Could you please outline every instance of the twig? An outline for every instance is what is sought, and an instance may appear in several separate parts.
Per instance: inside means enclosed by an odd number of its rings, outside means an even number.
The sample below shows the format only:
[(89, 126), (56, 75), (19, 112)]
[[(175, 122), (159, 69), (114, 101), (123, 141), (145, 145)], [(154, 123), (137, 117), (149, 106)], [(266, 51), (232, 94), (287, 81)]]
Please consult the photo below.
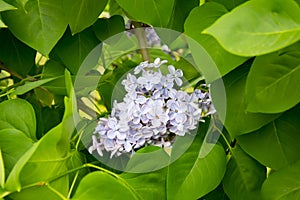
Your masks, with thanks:
[(138, 40), (141, 51), (142, 57), (144, 61), (149, 61), (150, 63), (150, 54), (148, 49), (147, 48), (147, 40), (145, 30), (140, 22), (134, 22), (133, 20), (132, 24), (134, 25), (134, 31)]
[(6, 71), (12, 75), (12, 76), (17, 77), (17, 78), (22, 80), (23, 78), (21, 75), (14, 71), (10, 69), (6, 66), (0, 61), (0, 69), (2, 69)]

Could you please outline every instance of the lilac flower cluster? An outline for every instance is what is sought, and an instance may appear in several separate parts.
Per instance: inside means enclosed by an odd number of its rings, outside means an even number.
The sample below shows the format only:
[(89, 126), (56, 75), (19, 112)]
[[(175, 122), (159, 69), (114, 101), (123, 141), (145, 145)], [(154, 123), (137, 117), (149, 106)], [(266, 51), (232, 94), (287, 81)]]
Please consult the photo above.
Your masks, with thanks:
[(159, 57), (152, 64), (147, 61), (140, 63), (134, 70), (134, 75), (128, 73), (126, 78), (122, 82), (127, 92), (122, 102), (118, 102), (114, 101), (111, 115), (107, 118), (100, 118), (98, 124), (92, 137), (92, 146), (88, 149), (91, 154), (95, 149), (101, 157), (104, 150), (111, 153), (111, 157), (115, 156), (119, 156), (124, 153), (134, 153), (135, 150), (147, 145), (154, 145), (164, 147), (171, 146), (175, 136), (183, 136), (190, 131), (196, 129), (199, 121), (203, 121), (202, 117), (214, 113), (215, 111), (211, 101), (209, 93), (196, 90), (191, 94), (175, 88), (183, 84), (182, 78), (183, 72), (171, 65), (168, 66), (169, 74), (163, 75), (160, 70), (160, 66), (168, 61), (160, 61)]

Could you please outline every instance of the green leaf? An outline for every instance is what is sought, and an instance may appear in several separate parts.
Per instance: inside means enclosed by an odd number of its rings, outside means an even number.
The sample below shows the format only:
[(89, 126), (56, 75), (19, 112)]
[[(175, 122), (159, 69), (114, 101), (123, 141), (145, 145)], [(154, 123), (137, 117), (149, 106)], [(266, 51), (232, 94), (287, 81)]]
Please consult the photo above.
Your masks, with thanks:
[(80, 32), (86, 28), (92, 25), (98, 18), (100, 14), (104, 9), (106, 5), (108, 0), (87, 0), (89, 1), (83, 0), (64, 0), (63, 3), (64, 10), (66, 11), (66, 16), (68, 23), (69, 24), (73, 35)]
[(208, 2), (215, 2), (219, 3), (223, 5), (229, 10), (231, 10), (241, 4), (247, 1), (248, 0), (225, 0), (227, 1), (221, 0), (208, 0)]
[(167, 27), (168, 24), (173, 11), (174, 3), (175, 0), (166, 0), (162, 1), (158, 0), (125, 0), (127, 1), (121, 0), (116, 0), (119, 5), (121, 6), (131, 19), (149, 24), (156, 27)]
[(215, 23), (204, 31), (204, 33), (210, 34), (215, 37), (222, 46), (228, 51), (234, 54), (242, 56), (255, 56), (269, 53), (278, 50), (298, 41), (300, 38), (300, 9), (298, 4), (292, 0), (280, 1), (282, 0), (251, 0), (239, 6), (227, 14), (218, 19)]
[(69, 69), (71, 73), (75, 75), (79, 69), (81, 65), (89, 53), (100, 43), (98, 39), (96, 37), (91, 28), (72, 36), (71, 34), (68, 30), (63, 37), (54, 49), (54, 50), (56, 54), (67, 68)]
[(231, 200), (239, 200), (241, 199), (246, 200), (261, 199), (260, 195), (260, 189), (263, 183), (266, 178), (266, 168), (251, 157), (247, 154), (238, 146), (237, 146), (231, 150), (232, 155), (228, 163), (225, 175), (223, 181), (223, 186), (224, 190)]
[(14, 94), (19, 95), (25, 94), (25, 93), (30, 91), (31, 90), (36, 88), (44, 84), (54, 80), (58, 78), (59, 77), (56, 77), (52, 78), (39, 80), (32, 82), (26, 82), (24, 85), (17, 87)]
[[(200, 149), (202, 144), (202, 140), (200, 135), (198, 134), (195, 138), (192, 144), (186, 152), (176, 161), (169, 165), (168, 169), (167, 186), (167, 193), (168, 199), (197, 199), (203, 196), (211, 191), (217, 187), (221, 181), (225, 172), (226, 166), (226, 158), (224, 150), (220, 145), (216, 144), (205, 144), (212, 150), (203, 158), (200, 153)], [(175, 152), (172, 150), (171, 159), (173, 161)], [(204, 128), (200, 126), (199, 129)]]
[(62, 36), (65, 31), (67, 24), (64, 19), (65, 19), (65, 12), (61, 0), (32, 0), (28, 1), (25, 7), (26, 11), (22, 9), (15, 10), (2, 13), (3, 20), (8, 26), (12, 33), (20, 40), (29, 46), (35, 49), (39, 52), (45, 55), (48, 55), (57, 42)]
[(34, 142), (24, 133), (16, 129), (12, 129), (11, 128), (7, 129), (1, 129), (0, 132), (0, 144), (3, 155), (3, 158), (5, 162), (5, 166), (6, 174), (10, 172), (17, 162), (26, 152), (28, 150), (32, 147)]
[(147, 146), (149, 147), (145, 147), (138, 151), (137, 152), (134, 156), (130, 158), (129, 162), (127, 163), (126, 170), (124, 171), (128, 172), (137, 173), (141, 173), (150, 172), (158, 170), (162, 168), (162, 166), (167, 166), (169, 162), (169, 157), (165, 150), (159, 147), (151, 146)]
[(33, 139), (31, 140), (36, 140), (36, 122), (35, 115), (34, 111), (32, 107), (27, 101), (20, 99), (15, 99), (11, 100), (5, 101), (0, 104), (0, 130), (5, 129), (14, 129), (19, 131), (25, 134), (27, 137)]
[(119, 15), (114, 15), (108, 19), (102, 18), (98, 19), (94, 25), (93, 24), (93, 29), (97, 37), (100, 41), (105, 41), (106, 39), (119, 33), (125, 31), (125, 26), (123, 17)]
[(0, 12), (9, 10), (13, 10), (17, 9), (17, 8), (9, 4), (2, 0), (0, 0)]
[(145, 173), (126, 173), (121, 175), (121, 177), (125, 179), (127, 183), (131, 185), (134, 189), (143, 199), (152, 200), (163, 199), (167, 199), (166, 192), (166, 175), (167, 171), (166, 168), (164, 168), (159, 170), (151, 172)]
[[(74, 129), (76, 122), (76, 116), (75, 114), (76, 106), (70, 75), (66, 72), (67, 89), (69, 92), (69, 97), (65, 97), (65, 111), (63, 119), (61, 123), (46, 134), (25, 153), (18, 161), (9, 175), (6, 184), (6, 188), (11, 191), (20, 191), (23, 187), (39, 182), (45, 182), (54, 177), (67, 171), (67, 161), (69, 157), (68, 155), (70, 148), (70, 137)], [(35, 199), (42, 195), (47, 195), (43, 198), (50, 199), (58, 199), (59, 197), (46, 187), (30, 187), (21, 191), (21, 192), (12, 194), (12, 198)], [(68, 189), (68, 176), (63, 176), (63, 177), (56, 179), (49, 184), (54, 188), (64, 195), (67, 195)]]
[(1, 46), (0, 51), (0, 60), (10, 69), (14, 71), (23, 76), (26, 76), (33, 66), (34, 66), (35, 62), (35, 56), (36, 52), (31, 48), (24, 44), (14, 37), (10, 31), (6, 29), (2, 29), (1, 31), (0, 29), (0, 42)]
[(87, 175), (82, 179), (72, 199), (75, 200), (83, 200), (106, 199), (120, 199), (129, 200), (138, 199), (134, 193), (129, 189), (127, 185), (124, 185), (124, 183), (119, 181), (119, 180), (106, 173), (98, 171), (99, 172), (94, 172)]
[[(214, 2), (210, 2), (203, 5), (199, 7), (193, 9), (187, 19), (184, 26), (186, 34), (190, 37), (196, 41), (189, 41), (189, 45), (191, 49), (192, 54), (196, 63), (200, 70), (209, 81), (214, 80), (226, 74), (247, 60), (247, 58), (234, 55), (230, 53), (223, 49), (219, 44), (213, 37), (209, 35), (201, 34), (201, 32), (215, 22), (219, 17), (223, 15), (227, 12), (226, 8), (222, 5)], [(200, 47), (204, 48), (204, 49), (209, 55), (203, 54), (199, 49)], [(212, 59), (213, 63), (211, 64), (206, 59), (208, 56)]]
[(286, 200), (299, 199), (300, 195), (300, 161), (294, 163), (271, 174), (268, 178), (264, 183), (262, 189), (262, 194), (264, 198), (262, 199), (267, 200)]
[[(152, 166), (160, 166), (165, 165), (161, 162), (168, 164), (169, 160), (169, 156), (165, 152), (161, 151), (161, 148), (153, 146), (149, 146), (137, 151), (129, 161), (126, 168), (126, 173), (121, 174), (121, 177), (126, 180), (127, 183), (132, 186), (137, 193), (144, 199), (150, 200), (163, 199), (167, 199), (166, 194), (166, 180), (167, 168), (165, 167), (161, 169), (157, 168)], [(137, 167), (141, 169), (137, 171)], [(128, 171), (131, 171), (135, 173), (130, 173)], [(155, 154), (152, 154), (149, 152), (153, 152)], [(153, 170), (151, 172), (151, 165)], [(151, 154), (143, 154), (145, 153), (149, 153)], [(150, 157), (154, 155), (156, 157)], [(140, 171), (140, 173), (136, 173), (136, 172)], [(156, 171), (155, 169), (160, 169)]]
[(242, 148), (249, 154), (264, 165), (265, 165), (273, 169), (277, 170), (291, 163), (300, 159), (299, 150), (300, 152), (299, 140), (300, 142), (300, 136), (299, 132), (300, 128), (299, 120), (300, 116), (300, 106), (298, 106), (293, 109), (285, 113), (277, 119), (255, 132), (245, 135), (238, 137), (238, 141)]
[(4, 188), (5, 179), (5, 175), (4, 160), (2, 155), (2, 151), (0, 147), (0, 187), (3, 188)]
[(172, 29), (180, 32), (184, 32), (184, 26), (183, 28), (184, 23), (190, 12), (193, 8), (198, 6), (199, 4), (199, 0), (175, 0), (174, 5), (174, 6), (171, 17), (169, 22), (168, 27)]
[(300, 82), (300, 42), (299, 42), (289, 47), (273, 53), (257, 57), (254, 62), (250, 70), (246, 86), (246, 94), (248, 103), (247, 108), (250, 112), (277, 113), (285, 111), (296, 105), (300, 100), (300, 93), (294, 91), (300, 91), (300, 87), (298, 83)]
[[(217, 89), (213, 83), (212, 88), (211, 87), (212, 98), (214, 101), (214, 105), (219, 114), (221, 119), (232, 138), (244, 134), (254, 131), (260, 128), (273, 120), (279, 116), (278, 114), (270, 114), (250, 113), (246, 111), (245, 87), (248, 71), (252, 61), (250, 60), (243, 65), (226, 75), (223, 79), (225, 87), (226, 93), (226, 100), (218, 98), (218, 94), (212, 91), (218, 91), (218, 87)], [(226, 109), (226, 112), (223, 110)]]

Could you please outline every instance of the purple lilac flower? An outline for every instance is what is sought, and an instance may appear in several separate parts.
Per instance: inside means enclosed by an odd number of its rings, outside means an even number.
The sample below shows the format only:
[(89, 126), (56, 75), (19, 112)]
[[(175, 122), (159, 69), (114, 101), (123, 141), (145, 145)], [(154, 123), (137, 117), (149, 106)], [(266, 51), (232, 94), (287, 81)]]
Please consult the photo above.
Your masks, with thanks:
[(111, 152), (111, 157), (115, 156), (119, 156), (125, 153), (133, 153), (138, 149), (146, 145), (154, 145), (162, 147), (171, 147), (174, 140), (174, 136), (183, 136), (196, 128), (199, 121), (203, 121), (202, 117), (216, 113), (211, 100), (210, 94), (196, 89), (192, 94), (173, 88), (175, 83), (180, 87), (183, 83), (181, 78), (183, 75), (182, 71), (171, 65), (168, 66), (169, 74), (163, 75), (160, 70), (160, 66), (168, 61), (157, 59), (152, 63), (146, 61), (139, 64), (134, 70), (134, 75), (129, 73), (126, 78), (122, 82), (127, 93), (121, 102), (114, 101), (111, 115), (107, 118), (100, 118), (94, 132), (92, 139), (92, 144), (89, 149), (90, 154), (95, 151), (101, 156), (103, 156), (103, 151)]

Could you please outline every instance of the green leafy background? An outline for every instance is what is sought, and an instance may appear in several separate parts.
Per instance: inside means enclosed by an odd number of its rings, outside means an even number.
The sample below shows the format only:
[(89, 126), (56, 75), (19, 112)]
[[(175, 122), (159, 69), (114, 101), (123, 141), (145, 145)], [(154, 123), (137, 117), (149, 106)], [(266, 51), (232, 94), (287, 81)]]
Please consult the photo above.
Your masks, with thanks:
[[(300, 106), (300, 1), (290, 0), (162, 0), (0, 0), (0, 199), (37, 199), (42, 198), (46, 200), (66, 199), (155, 199), (250, 200), (255, 199), (267, 200), (300, 199)], [(182, 51), (184, 44), (174, 37), (159, 32), (162, 39), (169, 42), (171, 55), (157, 49), (149, 49), (150, 58), (161, 57), (182, 70), (191, 84), (189, 88), (197, 87), (205, 80), (211, 84), (212, 99), (219, 116), (209, 117), (206, 123), (201, 125), (192, 143), (178, 159), (176, 150), (169, 152), (160, 151), (160, 159), (168, 165), (145, 173), (122, 172), (109, 168), (88, 153), (84, 145), (92, 134), (96, 118), (106, 116), (111, 109), (112, 94), (120, 78), (143, 60), (136, 41), (131, 41), (126, 37), (116, 40), (107, 41), (108, 44), (117, 43), (110, 51), (121, 57), (109, 61), (108, 65), (97, 60), (88, 63), (86, 59), (95, 48), (102, 42), (129, 28), (125, 25), (129, 19), (137, 26), (150, 26), (170, 29), (179, 32), (189, 46), (188, 51)], [(127, 169), (137, 170), (141, 167), (150, 169), (157, 164), (143, 159), (142, 153), (158, 150), (147, 147), (138, 151), (128, 162)], [(221, 98), (217, 85), (223, 80), (226, 98)], [(75, 80), (86, 80), (79, 87)], [(94, 93), (89, 93), (93, 85), (97, 85)], [(132, 56), (123, 56), (130, 51)], [(207, 155), (203, 157), (203, 151), (208, 151)]]

